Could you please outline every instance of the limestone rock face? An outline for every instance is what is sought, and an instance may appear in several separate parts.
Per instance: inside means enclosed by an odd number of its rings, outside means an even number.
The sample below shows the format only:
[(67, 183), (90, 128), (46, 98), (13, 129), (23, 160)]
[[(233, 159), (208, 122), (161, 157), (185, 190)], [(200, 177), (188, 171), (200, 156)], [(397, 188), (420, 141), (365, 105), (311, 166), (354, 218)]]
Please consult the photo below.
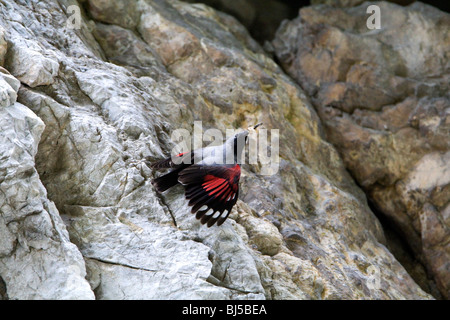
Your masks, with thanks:
[[(298, 18), (285, 23), (281, 26), (273, 43), (276, 54), (283, 67), (308, 93), (325, 126), (328, 138), (338, 150), (351, 174), (368, 195), (369, 199), (381, 213), (387, 216), (404, 236), (415, 253), (433, 276), (442, 295), (448, 298), (450, 287), (449, 215), (450, 184), (450, 98), (449, 93), (450, 61), (450, 15), (432, 7), (418, 2), (405, 7), (385, 2), (368, 2), (352, 8), (335, 8), (323, 5), (310, 7), (302, 9)], [(368, 30), (366, 8), (372, 4), (378, 5), (381, 13), (381, 30)]]
[(3, 298), (18, 299), (94, 299), (94, 294), (85, 278), (86, 272), (84, 260), (76, 246), (69, 241), (69, 235), (56, 207), (47, 197), (47, 192), (39, 178), (34, 159), (42, 133), (45, 126), (41, 119), (27, 107), (15, 101), (20, 82), (2, 69), (0, 84), (1, 96), (9, 98), (3, 99), (0, 108), (0, 213), (0, 274), (7, 287), (7, 292), (2, 294)]
[[(85, 1), (81, 3), (68, 0), (37, 2), (32, 11), (27, 5), (8, 0), (0, 3), (0, 51), (3, 68), (0, 146), (0, 281), (0, 297), (30, 299), (34, 298), (161, 299), (432, 299), (413, 280), (385, 246), (385, 238), (381, 225), (369, 208), (364, 194), (349, 175), (336, 149), (325, 140), (324, 129), (307, 96), (262, 49), (235, 19), (204, 5), (162, 0), (148, 1), (140, 0), (129, 6), (127, 1)], [(149, 169), (147, 163), (169, 155), (174, 145), (171, 134), (176, 128), (192, 131), (194, 121), (202, 121), (203, 128), (239, 128), (262, 122), (266, 129), (279, 129), (279, 169), (272, 167), (265, 171), (262, 163), (242, 165), (241, 197), (224, 226), (207, 228), (199, 223), (189, 211), (181, 186), (159, 195), (149, 182), (158, 174)], [(72, 6), (82, 6), (77, 28), (67, 22), (74, 13)], [(430, 205), (427, 221), (432, 229), (437, 211)], [(410, 177), (411, 186), (422, 178), (419, 165), (416, 174)], [(430, 162), (439, 160), (430, 154)]]

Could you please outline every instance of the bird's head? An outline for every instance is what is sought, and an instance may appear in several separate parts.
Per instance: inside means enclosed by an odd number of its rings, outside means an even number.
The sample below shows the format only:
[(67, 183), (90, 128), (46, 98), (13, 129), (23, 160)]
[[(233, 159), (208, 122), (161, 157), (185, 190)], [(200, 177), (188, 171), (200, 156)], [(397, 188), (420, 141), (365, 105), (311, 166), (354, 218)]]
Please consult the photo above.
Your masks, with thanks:
[(245, 137), (245, 142), (249, 141), (248, 140), (248, 135), (254, 133), (256, 133), (256, 129), (263, 124), (261, 123), (259, 123), (253, 126), (248, 127), (244, 132), (247, 132), (247, 135)]
[(258, 125), (251, 126), (246, 129), (235, 134), (234, 137), (230, 138), (230, 142), (234, 142), (243, 143), (241, 142), (247, 143), (248, 141), (248, 136), (256, 131), (257, 128), (263, 124), (261, 123), (256, 124)]
[(226, 141), (225, 146), (226, 149), (230, 149), (226, 151), (228, 152), (232, 152), (234, 154), (235, 160), (240, 157), (244, 148), (248, 141), (248, 136), (256, 130), (262, 123), (257, 124), (257, 125), (249, 127), (245, 130), (239, 132), (232, 137)]

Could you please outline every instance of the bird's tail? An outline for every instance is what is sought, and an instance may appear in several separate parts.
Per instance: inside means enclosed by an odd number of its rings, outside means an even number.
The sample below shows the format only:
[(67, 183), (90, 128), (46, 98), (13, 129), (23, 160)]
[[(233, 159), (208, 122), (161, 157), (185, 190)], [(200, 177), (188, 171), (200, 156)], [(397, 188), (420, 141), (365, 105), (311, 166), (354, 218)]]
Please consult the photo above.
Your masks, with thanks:
[(173, 170), (167, 174), (152, 180), (152, 183), (158, 192), (163, 192), (170, 188), (174, 186), (178, 183), (178, 174), (180, 170)]

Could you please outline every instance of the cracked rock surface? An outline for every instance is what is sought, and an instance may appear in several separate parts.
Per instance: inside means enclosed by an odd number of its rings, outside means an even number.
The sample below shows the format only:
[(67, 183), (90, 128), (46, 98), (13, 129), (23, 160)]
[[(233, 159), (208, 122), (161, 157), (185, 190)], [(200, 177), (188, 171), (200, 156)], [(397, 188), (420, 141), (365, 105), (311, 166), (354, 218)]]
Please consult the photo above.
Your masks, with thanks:
[[(328, 138), (338, 150), (351, 174), (365, 191), (375, 208), (392, 222), (407, 241), (418, 260), (425, 265), (443, 297), (449, 298), (450, 282), (450, 161), (450, 98), (449, 94), (450, 60), (450, 15), (426, 4), (417, 2), (405, 7), (387, 2), (368, 2), (355, 7), (342, 8), (320, 5), (303, 8), (296, 19), (286, 22), (281, 26), (273, 43), (275, 52), (283, 67), (308, 93), (324, 125)], [(378, 5), (382, 15), (382, 28), (378, 30), (367, 30), (365, 9), (372, 4)]]
[[(85, 279), (86, 273), (84, 260), (76, 246), (69, 241), (69, 235), (54, 203), (48, 199), (46, 190), (35, 167), (35, 157), (42, 132), (45, 126), (41, 119), (27, 107), (11, 98), (6, 105), (0, 106), (0, 143), (1, 147), (0, 182), (0, 275), (6, 284), (7, 292), (1, 295), (14, 299), (87, 299), (95, 297), (88, 283)], [(10, 97), (17, 91), (19, 82), (9, 74), (1, 72), (2, 86), (2, 94), (9, 93)], [(9, 89), (7, 83), (12, 83)]]
[[(260, 47), (234, 18), (202, 5), (169, 0), (112, 1), (89, 0), (82, 3), (69, 0), (31, 1), (32, 5), (7, 0), (0, 3), (0, 56), (1, 68), (0, 93), (0, 297), (12, 299), (379, 299), (433, 299), (419, 287), (387, 248), (381, 225), (368, 206), (365, 196), (349, 175), (336, 149), (325, 140), (324, 129), (307, 96)], [(261, 165), (243, 165), (240, 199), (224, 226), (208, 228), (201, 225), (190, 212), (180, 187), (163, 194), (157, 194), (149, 181), (157, 175), (150, 170), (145, 160), (153, 161), (169, 154), (174, 144), (170, 137), (173, 130), (183, 128), (191, 131), (195, 120), (202, 120), (204, 129), (214, 127), (223, 130), (263, 122), (267, 129), (280, 129), (280, 168), (274, 175), (261, 175)], [(79, 28), (70, 28), (66, 23), (71, 5), (80, 6), (82, 14)]]

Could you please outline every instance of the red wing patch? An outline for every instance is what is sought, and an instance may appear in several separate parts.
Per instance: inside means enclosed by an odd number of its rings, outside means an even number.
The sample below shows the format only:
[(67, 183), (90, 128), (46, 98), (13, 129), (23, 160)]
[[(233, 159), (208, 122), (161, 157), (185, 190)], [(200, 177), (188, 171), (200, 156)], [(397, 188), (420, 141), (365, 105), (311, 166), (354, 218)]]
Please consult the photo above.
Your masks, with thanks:
[(185, 188), (185, 197), (189, 200), (189, 204), (192, 208), (191, 212), (196, 214), (197, 219), (200, 219), (201, 223), (205, 224), (209, 227), (216, 223), (220, 225), (225, 221), (237, 200), (239, 191), (240, 166), (236, 164), (235, 166), (217, 165), (210, 166), (200, 165), (193, 165), (181, 171), (179, 175), (179, 182), (183, 184)]

